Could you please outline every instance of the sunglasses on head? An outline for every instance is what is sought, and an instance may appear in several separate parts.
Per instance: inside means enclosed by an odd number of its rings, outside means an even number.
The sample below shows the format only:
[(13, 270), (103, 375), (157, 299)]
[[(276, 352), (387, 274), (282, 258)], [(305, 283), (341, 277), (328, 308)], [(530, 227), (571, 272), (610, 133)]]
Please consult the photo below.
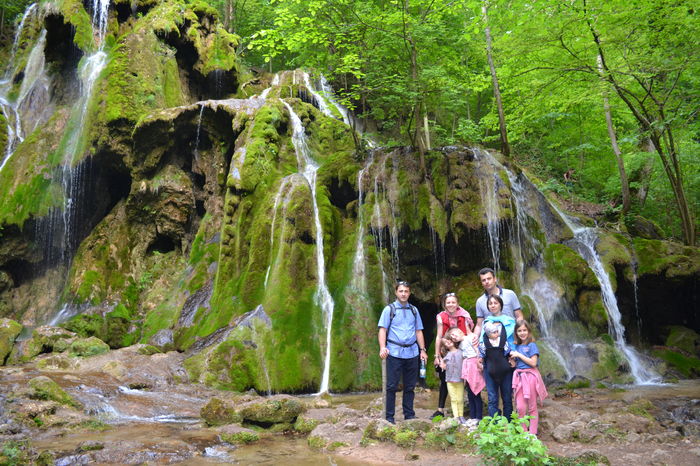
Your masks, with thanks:
[(452, 292), (448, 293), (445, 293), (444, 296), (445, 298), (452, 297), (456, 297), (456, 293)]
[(397, 286), (405, 286), (410, 287), (410, 286), (409, 282), (405, 281), (397, 281)]

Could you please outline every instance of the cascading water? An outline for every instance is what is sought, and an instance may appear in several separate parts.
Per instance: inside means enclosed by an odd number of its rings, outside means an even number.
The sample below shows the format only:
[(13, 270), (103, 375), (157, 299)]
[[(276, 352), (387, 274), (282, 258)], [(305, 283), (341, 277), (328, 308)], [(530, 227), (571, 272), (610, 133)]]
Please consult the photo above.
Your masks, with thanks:
[(3, 78), (0, 82), (0, 110), (3, 114), (7, 123), (6, 131), (7, 135), (6, 145), (0, 166), (0, 172), (10, 159), (16, 147), (24, 140), (23, 120), (33, 123), (31, 130), (41, 123), (43, 110), (48, 104), (48, 95), (49, 83), (44, 68), (45, 61), (43, 52), (46, 41), (46, 30), (42, 30), (29, 55), (23, 70), (23, 78), (18, 97), (13, 101), (10, 97), (13, 86), (14, 67), (21, 37), (26, 23), (38, 10), (36, 3), (30, 5), (25, 11), (18, 25), (14, 38), (7, 67)]
[(604, 267), (595, 246), (598, 240), (598, 236), (594, 228), (583, 227), (574, 223), (567, 215), (559, 211), (562, 218), (574, 233), (574, 238), (569, 242), (586, 261), (598, 280), (600, 287), (604, 306), (607, 312), (609, 331), (618, 349), (622, 352), (629, 362), (630, 369), (636, 385), (656, 384), (661, 382), (661, 377), (650, 368), (646, 367), (640, 354), (626, 343), (624, 335), (625, 329), (621, 319), (621, 315), (609, 276)]
[[(487, 223), (487, 237), (491, 253), (493, 269), (498, 273), (500, 266), (500, 211), (498, 199), (499, 179), (497, 173), (478, 176), (480, 192), (482, 201), (485, 211)], [(480, 165), (483, 164), (494, 166), (498, 169), (503, 167), (487, 152), (477, 149), (473, 149), (475, 156)], [(484, 166), (486, 173), (493, 172), (493, 168)]]
[(323, 242), (323, 233), (316, 196), (316, 182), (318, 166), (311, 157), (303, 124), (298, 116), (287, 102), (282, 101), (289, 113), (292, 124), (293, 132), (292, 140), (297, 158), (299, 171), (307, 181), (310, 189), (316, 234), (317, 284), (317, 289), (315, 297), (317, 303), (320, 307), (326, 319), (326, 339), (323, 375), (319, 392), (321, 393), (328, 392), (329, 386), (331, 337), (333, 314), (335, 304), (326, 284), (325, 269), (325, 262)]
[[(264, 287), (267, 287), (270, 272), (272, 267), (273, 259), (275, 232), (278, 208), (283, 195), (290, 183), (291, 178), (288, 177), (283, 178), (275, 197), (273, 208), (273, 216), (270, 229), (270, 255), (269, 264), (266, 273), (264, 283)], [(284, 208), (282, 218), (286, 216), (287, 205), (289, 200), (289, 196), (292, 191), (293, 190), (289, 189), (284, 199), (283, 204)], [(283, 227), (281, 234), (281, 242), (284, 237), (285, 230)]]
[(358, 187), (358, 225), (354, 259), (353, 260), (353, 285), (364, 297), (367, 293), (367, 289), (364, 244), (365, 231), (363, 205), (363, 183), (365, 175), (373, 163), (373, 153), (371, 153), (364, 166), (358, 173), (358, 177), (357, 181)]
[[(530, 297), (535, 305), (538, 322), (542, 338), (552, 349), (555, 357), (566, 373), (567, 379), (571, 379), (577, 371), (571, 362), (575, 361), (573, 347), (576, 343), (568, 339), (564, 341), (554, 335), (552, 324), (557, 314), (566, 314), (568, 310), (562, 305), (561, 294), (556, 288), (554, 284), (541, 273), (543, 268), (542, 257), (544, 246), (529, 229), (527, 211), (525, 189), (524, 183), (527, 181), (523, 174), (519, 177), (505, 167), (501, 166), (508, 176), (511, 186), (511, 201), (516, 217), (510, 237), (510, 246), (515, 265), (515, 275), (520, 285), (522, 295)], [(529, 279), (526, 273), (529, 268), (537, 270), (536, 279)]]
[(4, 80), (11, 80), (12, 74), (14, 69), (16, 54), (18, 50), (20, 40), (26, 21), (37, 9), (37, 3), (33, 3), (27, 7), (19, 23), (13, 40), (8, 63), (5, 73)]
[(193, 153), (195, 162), (197, 162), (199, 158), (199, 150), (200, 136), (202, 119), (203, 113), (205, 106), (201, 104), (198, 120), (196, 135), (195, 145)]
[(332, 88), (328, 83), (324, 75), (321, 75), (319, 79), (320, 85), (324, 96), (331, 104), (335, 106), (341, 115), (345, 124), (352, 126), (350, 122), (349, 113), (347, 109), (342, 105), (337, 102), (334, 97), (334, 93)]

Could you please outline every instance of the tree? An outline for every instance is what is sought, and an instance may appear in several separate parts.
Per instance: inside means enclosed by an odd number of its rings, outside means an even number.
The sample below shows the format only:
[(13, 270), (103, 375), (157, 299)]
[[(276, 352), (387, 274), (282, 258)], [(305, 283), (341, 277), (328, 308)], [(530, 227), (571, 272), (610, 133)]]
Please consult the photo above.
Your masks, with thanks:
[(492, 41), (488, 15), (488, 0), (483, 0), (482, 7), (482, 14), (484, 25), (484, 31), (486, 43), (486, 48), (487, 58), (492, 79), (494, 97), (497, 106), (501, 143), (501, 150), (505, 156), (510, 156), (510, 147), (508, 141), (507, 131), (505, 118), (497, 74), (494, 63), (492, 51)]

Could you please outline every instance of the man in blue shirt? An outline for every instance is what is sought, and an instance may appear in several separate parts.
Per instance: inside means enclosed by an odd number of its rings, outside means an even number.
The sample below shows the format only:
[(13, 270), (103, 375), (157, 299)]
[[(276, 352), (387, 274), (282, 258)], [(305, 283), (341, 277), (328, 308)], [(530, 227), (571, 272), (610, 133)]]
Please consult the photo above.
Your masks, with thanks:
[(394, 423), (395, 405), (396, 392), (400, 381), (403, 376), (403, 392), (402, 405), (405, 420), (415, 418), (415, 413), (413, 408), (414, 398), (414, 389), (417, 382), (419, 370), (419, 361), (427, 361), (427, 355), (424, 341), (422, 320), (417, 309), (408, 302), (410, 294), (410, 287), (407, 282), (399, 281), (396, 286), (395, 293), (397, 300), (384, 308), (378, 323), (378, 340), (380, 348), (379, 357), (386, 360), (387, 373), (385, 417), (387, 421)]

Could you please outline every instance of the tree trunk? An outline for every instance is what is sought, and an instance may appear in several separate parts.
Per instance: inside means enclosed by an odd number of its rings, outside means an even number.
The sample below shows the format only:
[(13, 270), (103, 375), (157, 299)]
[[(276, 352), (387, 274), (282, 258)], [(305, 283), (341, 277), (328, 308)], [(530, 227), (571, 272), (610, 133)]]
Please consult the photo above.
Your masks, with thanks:
[(488, 18), (488, 2), (485, 0), (482, 4), (482, 15), (484, 23), (484, 29), (485, 33), (487, 58), (492, 78), (494, 95), (498, 111), (501, 143), (501, 151), (506, 156), (510, 156), (510, 149), (507, 136), (507, 132), (505, 119), (498, 80), (492, 54), (492, 41)]
[[(645, 103), (632, 101), (626, 91), (621, 87), (608, 67), (600, 38), (590, 19), (586, 18), (587, 24), (597, 48), (605, 79), (612, 85), (616, 93), (632, 113), (643, 131), (648, 133), (655, 150), (660, 159), (674, 195), (683, 233), (684, 243), (690, 246), (695, 246), (695, 226), (693, 216), (686, 199), (682, 179), (682, 172), (680, 166), (672, 128), (667, 122), (664, 112), (663, 101), (658, 100), (652, 88), (644, 86), (643, 81), (638, 81), (646, 94), (645, 101), (649, 101), (652, 108), (647, 108)], [(584, 12), (587, 5), (584, 0)], [(666, 145), (666, 151), (664, 147), (664, 141)]]
[[(623, 203), (621, 215), (625, 215), (629, 210), (631, 205), (629, 184), (627, 175), (625, 170), (623, 158), (618, 144), (615, 130), (612, 121), (611, 112), (608, 98), (607, 89), (603, 87), (603, 99), (604, 109), (608, 133), (610, 138), (612, 148), (616, 158), (620, 179)], [(606, 84), (602, 64), (602, 60), (599, 54), (597, 58), (599, 72), (604, 85)]]

